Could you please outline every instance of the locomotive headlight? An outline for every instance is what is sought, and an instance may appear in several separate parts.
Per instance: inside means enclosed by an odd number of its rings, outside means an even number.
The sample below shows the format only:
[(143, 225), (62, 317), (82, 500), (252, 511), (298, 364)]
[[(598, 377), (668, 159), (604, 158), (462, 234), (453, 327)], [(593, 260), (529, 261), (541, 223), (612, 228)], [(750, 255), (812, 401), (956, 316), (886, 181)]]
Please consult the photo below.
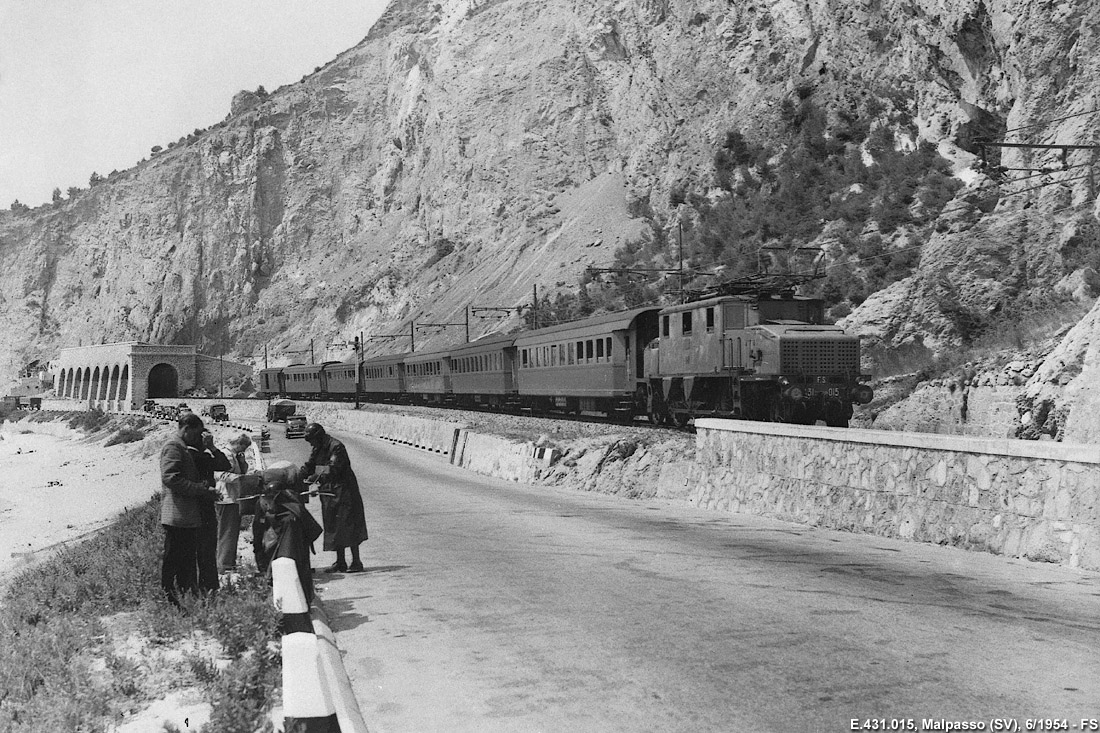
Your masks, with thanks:
[(867, 385), (859, 385), (852, 389), (852, 400), (857, 403), (862, 404), (867, 404), (872, 401), (874, 394), (873, 389)]
[(799, 387), (795, 386), (790, 388), (786, 391), (786, 394), (789, 399), (793, 401), (798, 402), (802, 400), (804, 396), (803, 390)]

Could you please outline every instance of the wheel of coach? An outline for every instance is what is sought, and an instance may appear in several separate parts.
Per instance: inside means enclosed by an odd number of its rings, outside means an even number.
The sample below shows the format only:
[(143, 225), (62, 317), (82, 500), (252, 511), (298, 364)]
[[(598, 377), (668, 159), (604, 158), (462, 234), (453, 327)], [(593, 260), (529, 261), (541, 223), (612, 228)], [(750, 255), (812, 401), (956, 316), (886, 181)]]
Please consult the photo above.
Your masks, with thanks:
[[(317, 492), (321, 495), (324, 535), (323, 550), (336, 552), (336, 562), (325, 572), (359, 572), (363, 570), (359, 554), (359, 544), (368, 539), (368, 535), (363, 504), (357, 479), (351, 467), (346, 449), (340, 441), (327, 434), (322, 426), (316, 423), (311, 423), (305, 427), (305, 439), (311, 445), (312, 451), (300, 474), (305, 477), (305, 481), (318, 484)], [(344, 552), (346, 547), (351, 549), (351, 564), (347, 565)]]

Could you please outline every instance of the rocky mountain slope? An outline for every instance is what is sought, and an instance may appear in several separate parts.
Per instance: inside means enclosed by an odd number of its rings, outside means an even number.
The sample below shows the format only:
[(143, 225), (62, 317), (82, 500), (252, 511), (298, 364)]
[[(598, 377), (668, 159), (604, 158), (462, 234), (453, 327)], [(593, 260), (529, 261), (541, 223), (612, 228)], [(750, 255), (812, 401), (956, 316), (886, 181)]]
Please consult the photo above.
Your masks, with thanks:
[[(66, 346), (130, 339), (187, 344), (261, 361), (265, 345), (274, 364), (298, 360), (314, 339), (318, 357), (347, 358), (352, 337), (407, 333), (411, 323), (460, 323), (468, 306), (516, 306), (529, 300), (534, 285), (543, 294), (573, 288), (588, 265), (610, 262), (617, 247), (674, 230), (691, 213), (674, 191), (715, 185), (714, 155), (731, 129), (759, 142), (772, 141), (791, 100), (811, 98), (835, 128), (850, 118), (893, 129), (899, 147), (929, 141), (967, 184), (938, 217), (912, 276), (869, 297), (846, 320), (880, 354), (907, 349), (937, 354), (967, 342), (1024, 302), (1040, 312), (1093, 296), (1100, 249), (1088, 150), (1061, 151), (1013, 148), (992, 150), (1006, 171), (978, 173), (979, 138), (1037, 143), (1095, 143), (1096, 80), (1100, 77), (1100, 8), (1085, 0), (754, 0), (733, 3), (722, 0), (395, 0), (364, 41), (296, 84), (265, 94), (238, 94), (226, 121), (185, 138), (55, 206), (0, 213), (0, 367), (11, 371)], [(1061, 380), (1044, 361), (1027, 393), (1061, 405), (1074, 390), (1043, 391)], [(461, 328), (418, 332), (417, 348), (459, 341)], [(370, 340), (367, 354), (407, 348), (407, 340)], [(473, 319), (472, 337), (517, 323)], [(1067, 295), (1049, 299), (1060, 282)]]

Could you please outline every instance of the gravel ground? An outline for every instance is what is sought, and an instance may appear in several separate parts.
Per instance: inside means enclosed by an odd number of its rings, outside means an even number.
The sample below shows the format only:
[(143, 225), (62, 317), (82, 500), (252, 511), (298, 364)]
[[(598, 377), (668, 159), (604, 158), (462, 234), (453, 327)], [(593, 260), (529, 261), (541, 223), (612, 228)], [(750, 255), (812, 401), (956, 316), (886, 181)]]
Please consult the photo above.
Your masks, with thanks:
[(457, 422), (477, 431), (511, 438), (538, 442), (565, 443), (584, 439), (615, 436), (631, 438), (644, 443), (652, 443), (673, 438), (682, 438), (689, 433), (665, 428), (654, 428), (640, 418), (632, 425), (564, 419), (556, 419), (551, 417), (522, 415), (404, 405), (372, 404), (364, 408), (372, 411)]

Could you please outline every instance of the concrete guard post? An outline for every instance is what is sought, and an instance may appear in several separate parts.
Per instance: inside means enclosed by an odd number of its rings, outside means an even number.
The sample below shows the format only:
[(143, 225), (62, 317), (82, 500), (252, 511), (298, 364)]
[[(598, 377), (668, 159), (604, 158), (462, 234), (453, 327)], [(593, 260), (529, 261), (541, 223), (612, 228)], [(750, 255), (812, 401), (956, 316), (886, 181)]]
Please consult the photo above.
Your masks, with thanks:
[(342, 733), (336, 715), (328, 685), (323, 673), (318, 638), (311, 632), (295, 632), (284, 636), (282, 643), (283, 665), (283, 704), (285, 733)]
[(272, 561), (273, 599), (276, 607), (282, 611), (283, 647), (283, 708), (285, 733), (368, 733), (332, 633), (319, 608), (315, 605), (311, 611), (320, 618), (310, 621), (311, 612), (298, 579), (296, 564), (291, 558), (279, 558)]
[(273, 583), (273, 599), (276, 609), (280, 610), (282, 615), (280, 625), (283, 635), (298, 632), (313, 632), (310, 620), (310, 610), (297, 575), (297, 566), (292, 558), (277, 558), (270, 563)]

